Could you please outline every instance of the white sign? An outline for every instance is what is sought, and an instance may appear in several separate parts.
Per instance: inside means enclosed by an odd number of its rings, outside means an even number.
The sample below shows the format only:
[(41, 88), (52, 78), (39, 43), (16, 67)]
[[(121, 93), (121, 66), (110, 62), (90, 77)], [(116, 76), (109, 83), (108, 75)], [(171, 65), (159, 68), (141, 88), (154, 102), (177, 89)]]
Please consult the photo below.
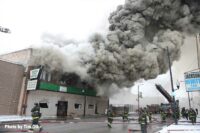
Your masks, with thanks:
[(27, 90), (36, 90), (37, 84), (37, 80), (29, 80), (27, 84)]
[(38, 76), (40, 69), (34, 69), (30, 71), (30, 79), (36, 79)]
[(62, 92), (67, 92), (67, 87), (61, 86), (60, 85), (59, 91)]

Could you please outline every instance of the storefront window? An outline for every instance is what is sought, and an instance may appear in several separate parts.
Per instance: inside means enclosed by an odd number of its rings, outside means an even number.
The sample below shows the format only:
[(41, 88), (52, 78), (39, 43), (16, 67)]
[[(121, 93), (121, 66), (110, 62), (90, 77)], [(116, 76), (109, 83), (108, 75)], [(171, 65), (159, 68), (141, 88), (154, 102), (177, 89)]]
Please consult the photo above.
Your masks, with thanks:
[(75, 103), (74, 105), (75, 109), (81, 109), (82, 108), (82, 104)]

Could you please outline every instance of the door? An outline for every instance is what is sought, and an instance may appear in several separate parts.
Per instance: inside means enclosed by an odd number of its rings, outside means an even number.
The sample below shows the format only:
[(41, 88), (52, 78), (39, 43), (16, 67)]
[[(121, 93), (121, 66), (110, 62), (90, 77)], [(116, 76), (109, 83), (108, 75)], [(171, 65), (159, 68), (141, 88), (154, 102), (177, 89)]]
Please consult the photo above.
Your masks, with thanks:
[(97, 104), (95, 104), (95, 114), (98, 114), (98, 111)]
[(67, 117), (67, 116), (68, 102), (66, 101), (58, 101), (57, 108), (57, 116), (63, 118)]

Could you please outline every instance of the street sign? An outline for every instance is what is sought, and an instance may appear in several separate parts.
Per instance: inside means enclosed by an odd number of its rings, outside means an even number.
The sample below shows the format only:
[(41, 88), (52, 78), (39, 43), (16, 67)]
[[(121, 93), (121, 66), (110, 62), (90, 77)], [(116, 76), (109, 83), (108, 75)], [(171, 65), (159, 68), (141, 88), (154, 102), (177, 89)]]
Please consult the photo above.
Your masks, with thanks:
[(189, 73), (185, 73), (185, 79), (186, 91), (190, 92), (193, 91), (199, 91), (200, 89), (200, 72), (191, 72)]

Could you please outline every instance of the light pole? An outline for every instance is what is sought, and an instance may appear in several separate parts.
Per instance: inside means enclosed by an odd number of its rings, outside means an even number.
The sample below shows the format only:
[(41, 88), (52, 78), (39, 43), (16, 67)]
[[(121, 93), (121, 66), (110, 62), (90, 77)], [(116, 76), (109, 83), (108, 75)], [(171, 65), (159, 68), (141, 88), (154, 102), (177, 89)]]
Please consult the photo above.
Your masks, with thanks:
[(144, 84), (138, 84), (138, 100), (137, 98), (138, 104), (138, 114), (140, 113), (139, 109), (140, 111), (140, 98), (141, 96), (140, 95), (139, 86)]
[(189, 104), (189, 108), (191, 108), (191, 104), (189, 91), (187, 92), (188, 94), (188, 98)]

